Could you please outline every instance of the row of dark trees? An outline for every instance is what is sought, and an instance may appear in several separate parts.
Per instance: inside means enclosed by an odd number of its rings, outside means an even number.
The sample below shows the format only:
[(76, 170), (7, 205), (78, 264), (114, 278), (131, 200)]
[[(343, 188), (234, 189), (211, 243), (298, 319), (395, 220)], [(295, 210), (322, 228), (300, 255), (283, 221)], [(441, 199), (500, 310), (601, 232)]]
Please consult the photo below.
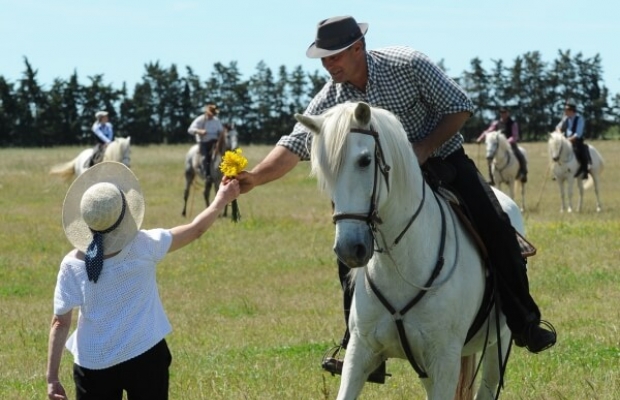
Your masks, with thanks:
[[(67, 79), (56, 78), (49, 88), (37, 81), (37, 70), (25, 59), (24, 76), (15, 83), (0, 77), (0, 147), (15, 146), (22, 147), (89, 144), (93, 141), (90, 130), (96, 110), (108, 110), (118, 136), (131, 136), (134, 144), (182, 143), (193, 141), (186, 131), (193, 118), (200, 114), (205, 103), (216, 103), (220, 109), (220, 119), (235, 124), (240, 134), (240, 143), (275, 143), (279, 137), (290, 132), (294, 123), (294, 113), (303, 111), (309, 100), (325, 83), (327, 77), (318, 71), (307, 73), (299, 66), (290, 71), (282, 65), (275, 74), (264, 62), (259, 63), (254, 74), (244, 81), (235, 61), (227, 66), (216, 62), (209, 78), (205, 82), (188, 66), (182, 75), (174, 64), (166, 68), (157, 62), (146, 64), (142, 81), (136, 84), (131, 94), (125, 84), (119, 89), (105, 83), (103, 75), (88, 76), (88, 85), (81, 84), (76, 71)], [(473, 99), (477, 109), (462, 131), (468, 140), (475, 137), (496, 117), (496, 110), (501, 104), (510, 107), (526, 140), (542, 140), (559, 120), (566, 98), (575, 100), (587, 122), (587, 137), (601, 137), (613, 125), (620, 123), (620, 94), (611, 95), (603, 82), (600, 55), (587, 59), (580, 53), (573, 56), (570, 51), (559, 51), (558, 58), (550, 63), (544, 62), (538, 52), (529, 52), (516, 58), (509, 67), (501, 60), (493, 61), (493, 68), (487, 72), (478, 58), (472, 59), (470, 69), (455, 77)]]

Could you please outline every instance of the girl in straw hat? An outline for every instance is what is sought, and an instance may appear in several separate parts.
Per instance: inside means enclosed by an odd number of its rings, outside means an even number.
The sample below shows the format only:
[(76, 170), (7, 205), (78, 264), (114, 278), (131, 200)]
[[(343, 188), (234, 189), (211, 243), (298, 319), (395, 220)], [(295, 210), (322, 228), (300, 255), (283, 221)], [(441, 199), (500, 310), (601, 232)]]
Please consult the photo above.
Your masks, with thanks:
[[(60, 265), (54, 296), (54, 313), (50, 328), (47, 368), (47, 393), (49, 399), (66, 399), (66, 392), (59, 379), (59, 370), (64, 345), (74, 356), (73, 374), (77, 399), (121, 399), (125, 390), (129, 400), (150, 399), (168, 399), (169, 366), (172, 359), (164, 337), (172, 330), (158, 293), (156, 278), (156, 265), (168, 253), (184, 246), (199, 238), (213, 223), (226, 204), (239, 196), (239, 186), (236, 180), (221, 184), (214, 201), (190, 223), (169, 229), (140, 230), (144, 215), (145, 204), (138, 180), (125, 165), (115, 162), (103, 162), (89, 169), (74, 181), (66, 195), (63, 206), (63, 225), (66, 236), (75, 248), (65, 256)], [(76, 329), (67, 341), (74, 307), (79, 309)]]

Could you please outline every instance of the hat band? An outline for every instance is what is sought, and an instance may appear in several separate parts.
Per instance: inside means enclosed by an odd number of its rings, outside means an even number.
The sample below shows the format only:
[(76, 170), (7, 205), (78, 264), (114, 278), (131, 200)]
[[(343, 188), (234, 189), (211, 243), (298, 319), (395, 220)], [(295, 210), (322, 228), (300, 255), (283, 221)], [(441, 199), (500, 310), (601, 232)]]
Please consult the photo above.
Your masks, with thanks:
[(124, 217), (126, 209), (126, 200), (123, 191), (118, 188), (121, 195), (122, 203), (122, 208), (118, 219), (113, 225), (106, 229), (101, 231), (97, 231), (89, 228), (93, 234), (93, 238), (86, 251), (85, 256), (85, 264), (89, 281), (96, 283), (102, 270), (103, 264), (103, 235), (111, 232), (118, 228)]
[(322, 39), (318, 37), (315, 42), (316, 47), (327, 50), (336, 50), (351, 44), (362, 37), (361, 31), (358, 29), (357, 31), (350, 34), (346, 36), (342, 36), (333, 38), (326, 38)]

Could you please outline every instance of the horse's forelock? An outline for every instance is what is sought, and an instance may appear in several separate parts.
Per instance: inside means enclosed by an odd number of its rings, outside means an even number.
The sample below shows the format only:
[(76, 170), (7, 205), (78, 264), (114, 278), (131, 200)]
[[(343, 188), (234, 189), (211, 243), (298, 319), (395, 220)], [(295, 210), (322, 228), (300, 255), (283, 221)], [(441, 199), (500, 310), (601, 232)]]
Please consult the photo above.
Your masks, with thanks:
[[(327, 190), (332, 186), (336, 176), (339, 174), (343, 161), (343, 155), (346, 150), (346, 138), (351, 128), (351, 121), (353, 114), (353, 110), (348, 103), (334, 107), (326, 112), (324, 121), (319, 134), (315, 134), (312, 143), (312, 173), (317, 176), (320, 185), (323, 190)], [(327, 170), (322, 170), (319, 166), (327, 166)]]

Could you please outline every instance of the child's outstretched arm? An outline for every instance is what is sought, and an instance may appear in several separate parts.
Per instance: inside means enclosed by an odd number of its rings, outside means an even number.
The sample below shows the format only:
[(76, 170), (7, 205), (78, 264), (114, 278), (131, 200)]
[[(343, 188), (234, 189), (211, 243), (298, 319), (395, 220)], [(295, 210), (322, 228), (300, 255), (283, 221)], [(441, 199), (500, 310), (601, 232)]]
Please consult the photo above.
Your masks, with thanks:
[(193, 221), (187, 224), (174, 227), (170, 231), (172, 235), (172, 242), (168, 252), (172, 252), (185, 246), (202, 236), (210, 227), (227, 204), (238, 197), (240, 193), (239, 182), (235, 179), (225, 181), (221, 182), (216, 196), (213, 201), (209, 206), (193, 219)]

